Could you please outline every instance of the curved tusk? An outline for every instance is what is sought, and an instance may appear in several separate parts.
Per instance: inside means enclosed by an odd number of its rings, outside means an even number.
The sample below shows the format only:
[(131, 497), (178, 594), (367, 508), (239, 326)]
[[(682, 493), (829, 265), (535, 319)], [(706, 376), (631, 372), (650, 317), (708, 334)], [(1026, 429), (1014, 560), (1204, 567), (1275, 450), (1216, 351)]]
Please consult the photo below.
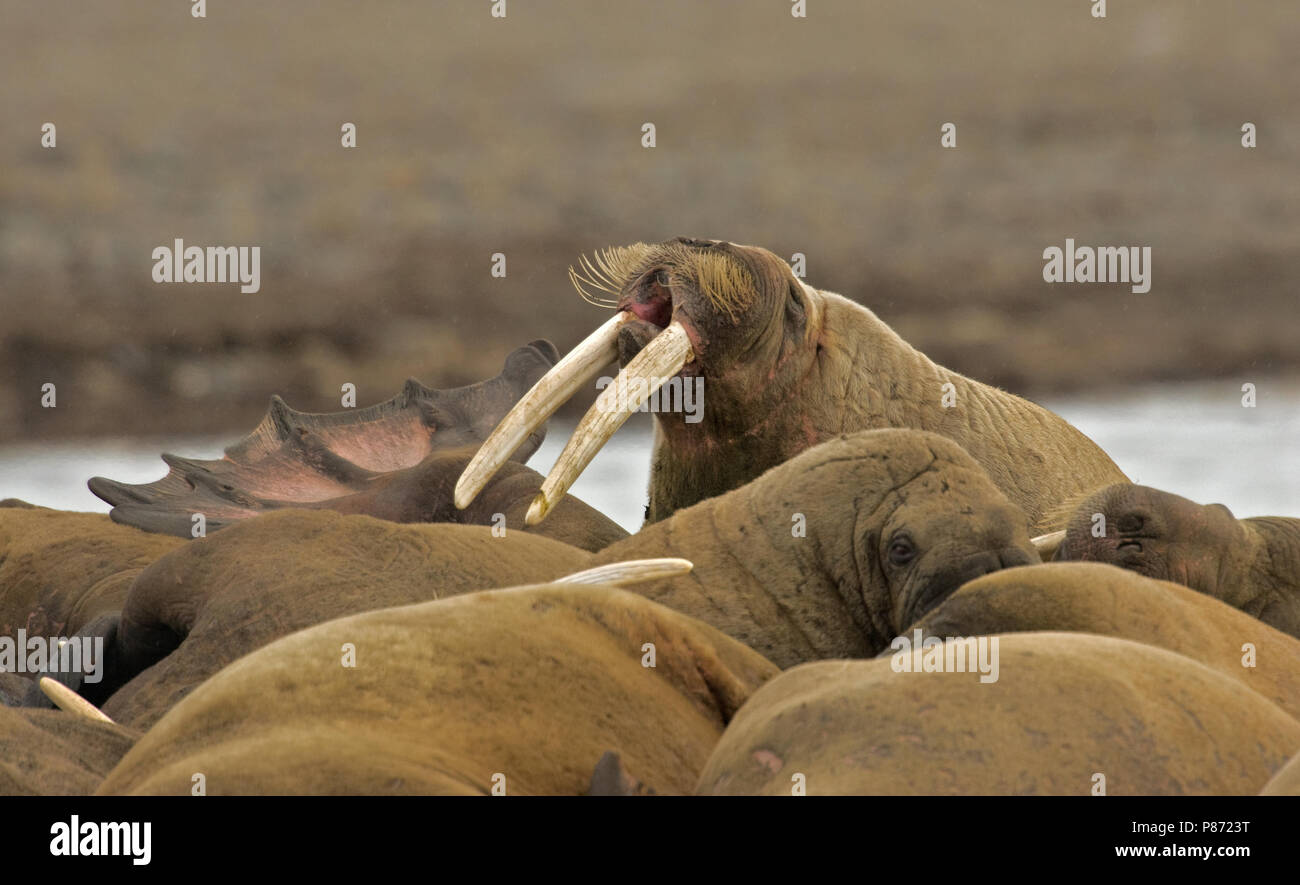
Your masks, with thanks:
[(108, 717), (92, 704), (71, 689), (56, 680), (49, 677), (41, 677), (38, 684), (42, 691), (57, 707), (66, 712), (96, 721), (113, 723), (112, 719)]
[(598, 566), (557, 579), (554, 583), (567, 584), (611, 584), (619, 586), (664, 578), (678, 577), (690, 573), (693, 568), (693, 562), (680, 558), (652, 558), (648, 559), (628, 560)]
[(1042, 535), (1031, 539), (1031, 543), (1037, 549), (1042, 560), (1046, 562), (1054, 557), (1065, 537), (1066, 532), (1062, 530)]
[(620, 311), (581, 342), (544, 375), (515, 405), (496, 427), (465, 468), (455, 487), (454, 502), (457, 509), (465, 509), (530, 433), (540, 427), (598, 371), (617, 357), (617, 337), (621, 326), (633, 316), (625, 311)]
[[(673, 321), (638, 353), (600, 395), (580, 422), (543, 483), (526, 516), (526, 525), (537, 525), (563, 497), (568, 489), (607, 441), (648, 398), (695, 357), (688, 336), (680, 322)], [(629, 385), (629, 380), (644, 383)]]

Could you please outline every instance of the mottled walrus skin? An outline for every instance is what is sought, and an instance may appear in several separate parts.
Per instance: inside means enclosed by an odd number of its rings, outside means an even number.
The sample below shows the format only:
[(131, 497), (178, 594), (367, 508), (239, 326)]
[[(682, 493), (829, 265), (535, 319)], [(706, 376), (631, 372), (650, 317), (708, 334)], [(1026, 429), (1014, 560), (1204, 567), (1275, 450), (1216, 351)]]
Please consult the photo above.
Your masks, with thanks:
[(24, 702), (30, 690), (36, 687), (36, 683), (25, 675), (15, 673), (0, 671), (0, 706), (25, 706)]
[(0, 510), (0, 635), (14, 637), (20, 627), (33, 636), (70, 636), (101, 615), (120, 609), (132, 581), (141, 569), (182, 543), (177, 539), (159, 536), (112, 523), (106, 515), (59, 511), (8, 500)]
[(1261, 791), (1261, 795), (1292, 796), (1300, 796), (1300, 753), (1298, 753), (1269, 781)]
[(1106, 795), (1255, 794), (1300, 746), (1300, 723), (1255, 692), (1189, 658), (1159, 648), (1110, 637), (1072, 633), (1021, 633), (999, 636), (999, 679), (985, 685), (974, 672), (894, 672), (891, 660), (812, 663), (789, 670), (757, 691), (731, 723), (701, 776), (697, 793), (790, 795), (795, 772), (804, 775), (807, 795), (1089, 795), (1103, 774)]
[(119, 725), (95, 721), (58, 710), (0, 708), (0, 795), (89, 795), (138, 739), (138, 734)]
[(522, 574), (544, 581), (586, 568), (589, 557), (584, 551), (534, 535), (507, 531), (506, 537), (494, 537), (488, 527), (448, 525), (400, 525), (363, 516), (345, 516), (329, 511), (283, 510), (237, 524), (213, 536), (183, 546), (146, 569), (132, 587), (121, 617), (114, 646), (109, 651), (109, 674), (100, 686), (75, 686), (115, 721), (146, 729), (193, 688), (235, 659), (294, 631), (358, 612), (430, 600), (474, 590), (514, 585)]
[[(447, 525), (401, 525), (325, 511), (287, 510), (267, 515), (177, 549), (140, 574), (120, 619), (102, 684), (72, 686), (116, 720), (146, 728), (195, 686), (231, 661), (289, 632), (348, 614), (531, 581), (550, 580), (597, 564), (655, 557), (683, 557), (696, 565), (687, 577), (637, 585), (632, 589), (745, 641), (783, 667), (822, 657), (872, 656), (907, 623), (969, 579), (995, 569), (1038, 561), (1020, 514), (956, 445), (941, 437), (909, 431), (870, 431), (825, 443), (745, 487), (682, 512), (591, 557), (577, 548), (510, 530), (498, 538), (488, 528)], [(906, 561), (892, 562), (893, 547), (905, 547)], [(806, 524), (796, 537), (792, 517), (798, 512)]]
[[(627, 321), (617, 328), (617, 353), (623, 369), (639, 354), (660, 373), (704, 380), (702, 414), (692, 415), (685, 409), (658, 410), (647, 519), (653, 523), (699, 501), (734, 489), (812, 446), (845, 432), (892, 427), (936, 432), (957, 442), (980, 464), (1009, 499), (1027, 513), (1035, 533), (1051, 528), (1049, 515), (1058, 502), (1126, 477), (1099, 447), (1057, 415), (1030, 402), (945, 369), (911, 347), (870, 310), (839, 295), (803, 284), (781, 258), (762, 248), (712, 240), (679, 238), (656, 245), (639, 244), (602, 251), (571, 274), (585, 298), (612, 308)], [(599, 330), (584, 343), (606, 340)]]
[[(946, 437), (906, 430), (877, 430), (848, 435), (825, 442), (774, 468), (749, 485), (683, 510), (596, 554), (593, 564), (650, 556), (680, 556), (694, 562), (694, 571), (682, 577), (637, 585), (629, 589), (706, 622), (749, 645), (782, 667), (821, 658), (870, 657), (885, 647), (900, 630), (968, 580), (998, 569), (1041, 561), (1029, 538), (1024, 515), (1000, 493), (977, 463)], [(806, 537), (795, 535), (800, 516), (806, 522)]]
[[(1100, 490), (1081, 501), (1071, 515), (1055, 559), (1105, 562), (1154, 578), (1176, 582), (1220, 600), (1292, 636), (1300, 637), (1300, 519), (1273, 517), (1238, 519), (1222, 504), (1202, 505), (1157, 489), (1120, 482)], [(1093, 536), (1094, 521), (1094, 513), (1105, 516), (1105, 536)]]
[[(104, 780), (100, 794), (189, 794), (194, 773), (205, 775), (207, 794), (488, 794), (501, 773), (507, 795), (580, 795), (588, 790), (596, 764), (607, 751), (618, 753), (649, 791), (687, 794), (727, 723), (753, 690), (778, 671), (772, 663), (709, 627), (637, 596), (613, 588), (551, 585), (482, 592), (419, 605), (363, 613), (301, 631), (239, 660), (206, 682), (159, 721)], [(344, 644), (355, 646), (356, 668), (341, 666)], [(648, 643), (654, 645), (655, 667), (642, 666)]]
[(1216, 600), (1178, 584), (1154, 580), (1111, 566), (1094, 563), (1053, 563), (1000, 571), (969, 582), (911, 627), (938, 638), (1043, 631), (1065, 631), (1100, 634), (1138, 641), (1190, 657), (1258, 692), (1300, 721), (1300, 641)]

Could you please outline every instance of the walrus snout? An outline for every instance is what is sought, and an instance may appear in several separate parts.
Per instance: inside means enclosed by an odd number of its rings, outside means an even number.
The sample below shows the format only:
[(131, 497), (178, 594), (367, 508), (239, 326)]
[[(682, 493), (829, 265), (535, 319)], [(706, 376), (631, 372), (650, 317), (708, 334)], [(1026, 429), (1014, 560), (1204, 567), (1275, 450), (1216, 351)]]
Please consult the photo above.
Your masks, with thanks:
[(900, 626), (905, 627), (914, 622), (950, 596), (966, 583), (1002, 569), (1039, 563), (1037, 556), (1018, 547), (1009, 546), (1000, 549), (972, 554), (936, 573), (923, 582), (918, 592), (911, 594), (903, 613), (903, 618)]
[(666, 269), (660, 268), (645, 275), (641, 283), (635, 286), (629, 293), (619, 300), (618, 309), (629, 311), (643, 321), (649, 323), (661, 330), (667, 327), (672, 317), (674, 301), (669, 274)]

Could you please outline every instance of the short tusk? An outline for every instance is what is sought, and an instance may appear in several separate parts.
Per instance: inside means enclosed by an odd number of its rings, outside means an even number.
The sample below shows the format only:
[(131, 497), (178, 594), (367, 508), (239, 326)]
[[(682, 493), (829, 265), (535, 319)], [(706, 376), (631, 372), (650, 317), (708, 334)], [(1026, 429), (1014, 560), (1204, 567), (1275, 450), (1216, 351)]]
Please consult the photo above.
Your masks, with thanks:
[(40, 677), (39, 685), (44, 694), (59, 708), (69, 713), (97, 721), (113, 723), (113, 721), (92, 704), (71, 689), (60, 682), (49, 677)]
[(1064, 539), (1066, 533), (1062, 530), (1031, 538), (1031, 542), (1038, 551), (1041, 559), (1045, 562), (1049, 561), (1053, 558)]
[(693, 568), (693, 562), (680, 558), (652, 558), (617, 562), (601, 565), (557, 579), (554, 583), (567, 584), (610, 584), (619, 586), (664, 578), (678, 577), (690, 573)]
[(540, 379), (516, 404), (492, 432), (465, 468), (455, 488), (454, 502), (457, 509), (465, 509), (531, 432), (540, 427), (598, 371), (617, 357), (617, 337), (622, 325), (633, 316), (625, 311), (620, 311), (581, 342)]
[[(526, 516), (526, 525), (537, 525), (563, 497), (569, 488), (601, 448), (626, 421), (650, 396), (694, 358), (688, 335), (680, 323), (674, 321), (652, 339), (627, 365), (602, 393), (580, 422), (543, 483)], [(629, 393), (628, 381), (644, 381)]]

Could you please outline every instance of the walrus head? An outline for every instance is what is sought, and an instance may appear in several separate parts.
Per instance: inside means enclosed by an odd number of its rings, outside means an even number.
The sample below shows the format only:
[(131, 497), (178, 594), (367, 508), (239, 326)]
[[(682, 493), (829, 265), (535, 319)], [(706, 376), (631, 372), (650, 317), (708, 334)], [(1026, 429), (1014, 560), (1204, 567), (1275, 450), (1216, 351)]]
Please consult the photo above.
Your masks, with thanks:
[[(622, 370), (580, 423), (548, 477), (528, 517), (531, 525), (543, 519), (597, 452), (630, 415), (672, 378), (703, 379), (704, 401), (701, 412), (690, 416), (684, 411), (657, 411), (658, 427), (670, 450), (709, 453), (728, 447), (767, 445), (765, 427), (805, 373), (816, 352), (809, 342), (809, 318), (818, 312), (816, 292), (798, 280), (784, 261), (763, 248), (681, 237), (656, 245), (638, 244), (604, 250), (569, 270), (572, 282), (586, 300), (617, 312), (554, 367), (540, 383), (516, 405), (463, 474), (456, 493), (457, 506), (466, 507), (521, 438), (547, 418), (612, 359), (617, 359)], [(775, 457), (744, 458), (745, 463), (727, 464), (725, 458), (708, 458), (710, 474), (738, 473), (718, 488), (723, 491), (751, 479), (756, 461), (769, 466), (831, 435), (808, 433)]]
[(597, 561), (671, 553), (695, 564), (691, 575), (642, 585), (637, 591), (673, 609), (710, 623), (784, 667), (815, 659), (874, 656), (924, 613), (971, 580), (998, 569), (1041, 562), (1028, 534), (1027, 517), (996, 488), (981, 467), (955, 443), (936, 434), (902, 429), (883, 429), (843, 435), (808, 449), (739, 489), (699, 502), (598, 553)]
[[(980, 467), (957, 444), (936, 435), (900, 430), (883, 430), (845, 437), (844, 458), (858, 440), (884, 441), (865, 460), (880, 472), (880, 480), (863, 481), (869, 474), (858, 468), (849, 484), (854, 504), (842, 510), (852, 514), (852, 554), (868, 614), (876, 633), (887, 642), (970, 580), (1005, 568), (1035, 564), (1041, 561), (1028, 536), (1026, 516), (997, 490)], [(836, 445), (827, 442), (789, 463), (798, 464)], [(828, 503), (836, 497), (829, 487), (823, 493)], [(817, 517), (835, 519), (834, 512)]]
[(1226, 506), (1219, 504), (1202, 505), (1171, 493), (1131, 483), (1115, 483), (1093, 493), (1074, 508), (1055, 558), (1061, 560), (1095, 561), (1112, 564), (1156, 579), (1172, 581), (1216, 596), (1240, 565), (1256, 556), (1251, 537)]

